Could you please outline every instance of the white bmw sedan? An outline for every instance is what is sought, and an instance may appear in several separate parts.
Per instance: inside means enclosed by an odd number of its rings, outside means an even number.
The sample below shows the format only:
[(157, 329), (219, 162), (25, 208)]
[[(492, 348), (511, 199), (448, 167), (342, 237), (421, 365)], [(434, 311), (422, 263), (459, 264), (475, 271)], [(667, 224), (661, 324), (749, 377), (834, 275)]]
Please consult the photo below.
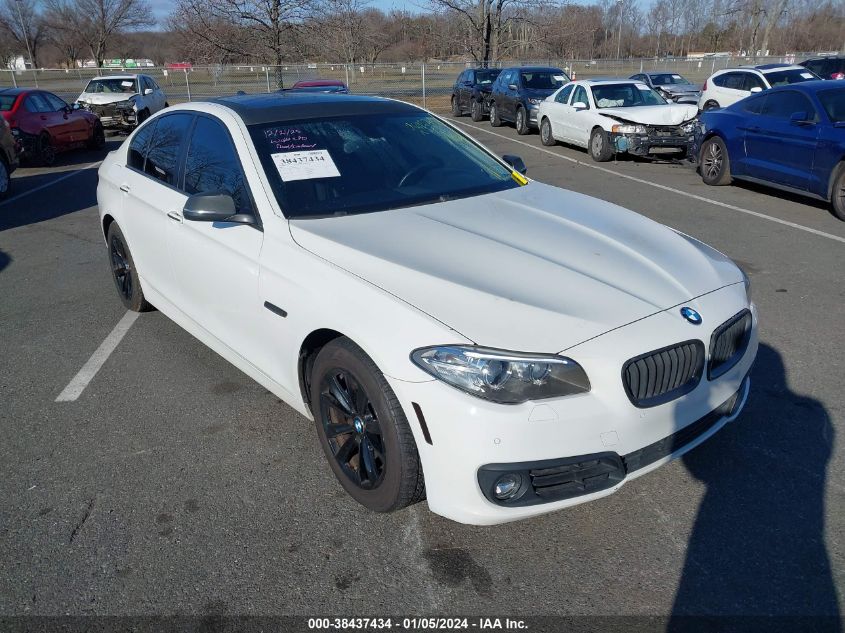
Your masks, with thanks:
[(172, 107), (146, 121), (101, 165), (97, 200), (118, 295), (129, 310), (158, 309), (311, 420), (332, 471), (351, 497), (373, 511), (394, 511), (427, 497), (430, 510), (463, 523), (492, 524), (525, 518), (602, 497), (703, 442), (739, 414), (749, 392), (749, 374), (757, 349), (757, 318), (745, 276), (731, 260), (703, 243), (617, 206), (526, 179), (513, 156), (505, 162), (444, 121), (412, 105), (384, 99), (316, 94), (276, 94), (233, 97)]

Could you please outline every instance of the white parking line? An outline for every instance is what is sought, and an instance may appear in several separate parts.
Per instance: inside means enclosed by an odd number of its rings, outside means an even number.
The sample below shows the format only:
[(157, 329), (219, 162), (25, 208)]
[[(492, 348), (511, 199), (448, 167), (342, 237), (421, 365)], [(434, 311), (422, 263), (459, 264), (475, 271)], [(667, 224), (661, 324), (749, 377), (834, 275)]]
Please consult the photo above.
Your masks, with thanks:
[(454, 121), (462, 125), (530, 148), (573, 163), (613, 175), (622, 178), (717, 206), (729, 209), (816, 235), (839, 242), (845, 243), (845, 238), (832, 234), (740, 207), (694, 194), (678, 189), (622, 173), (597, 165), (584, 162), (535, 145), (500, 134), (487, 129), (459, 121)]
[(128, 311), (121, 319), (115, 327), (56, 399), (56, 402), (67, 402), (74, 401), (78, 398), (106, 361), (138, 317), (140, 313)]
[[(7, 205), (28, 195), (32, 194), (49, 187), (91, 168), (100, 165), (103, 161), (97, 161), (65, 174), (57, 178), (32, 189), (16, 195), (0, 203), (0, 207)], [(14, 180), (11, 181), (14, 185)]]

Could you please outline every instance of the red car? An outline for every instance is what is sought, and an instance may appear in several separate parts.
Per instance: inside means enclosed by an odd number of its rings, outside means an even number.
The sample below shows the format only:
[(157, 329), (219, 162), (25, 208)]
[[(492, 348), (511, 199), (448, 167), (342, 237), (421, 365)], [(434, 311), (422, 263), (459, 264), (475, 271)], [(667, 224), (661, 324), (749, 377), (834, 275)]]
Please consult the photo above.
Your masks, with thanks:
[(12, 134), (20, 145), (22, 158), (45, 165), (50, 165), (55, 161), (56, 153), (80, 147), (99, 149), (105, 145), (105, 134), (98, 117), (90, 112), (70, 106), (62, 99), (47, 91), (21, 88), (0, 89), (0, 112), (10, 126)]

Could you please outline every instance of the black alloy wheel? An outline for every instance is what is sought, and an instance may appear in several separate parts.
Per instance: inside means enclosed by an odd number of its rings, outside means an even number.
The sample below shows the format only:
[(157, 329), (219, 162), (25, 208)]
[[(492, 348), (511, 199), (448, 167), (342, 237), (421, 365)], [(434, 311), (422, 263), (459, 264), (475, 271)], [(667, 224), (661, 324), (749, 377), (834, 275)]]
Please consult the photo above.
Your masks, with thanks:
[(121, 230), (116, 222), (112, 222), (107, 233), (107, 242), (112, 274), (119, 297), (126, 308), (140, 313), (154, 309), (146, 300), (143, 293), (134, 260)]
[(704, 183), (713, 186), (720, 186), (729, 184), (731, 181), (729, 156), (725, 145), (721, 138), (717, 136), (713, 136), (704, 142), (701, 150), (700, 161), (700, 172)]
[(831, 195), (832, 213), (840, 220), (845, 221), (845, 161), (839, 164), (837, 175), (834, 180)]
[(376, 489), (383, 480), (386, 462), (386, 453), (379, 419), (365, 390), (349, 371), (337, 367), (324, 377), (320, 387), (321, 407), (323, 428), (333, 457), (344, 475), (355, 485), (366, 490)]
[(38, 138), (36, 145), (36, 160), (40, 165), (49, 167), (55, 163), (56, 157), (56, 152), (49, 134), (43, 132)]

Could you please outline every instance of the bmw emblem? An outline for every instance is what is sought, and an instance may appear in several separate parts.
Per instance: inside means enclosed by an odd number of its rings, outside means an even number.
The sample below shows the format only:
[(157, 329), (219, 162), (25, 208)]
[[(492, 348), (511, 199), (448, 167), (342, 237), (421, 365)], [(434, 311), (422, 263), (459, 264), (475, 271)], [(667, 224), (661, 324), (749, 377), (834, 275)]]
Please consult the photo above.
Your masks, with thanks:
[(684, 307), (680, 308), (680, 312), (684, 319), (685, 319), (690, 323), (694, 325), (700, 325), (702, 322), (702, 318), (700, 314), (695, 310), (689, 307)]

